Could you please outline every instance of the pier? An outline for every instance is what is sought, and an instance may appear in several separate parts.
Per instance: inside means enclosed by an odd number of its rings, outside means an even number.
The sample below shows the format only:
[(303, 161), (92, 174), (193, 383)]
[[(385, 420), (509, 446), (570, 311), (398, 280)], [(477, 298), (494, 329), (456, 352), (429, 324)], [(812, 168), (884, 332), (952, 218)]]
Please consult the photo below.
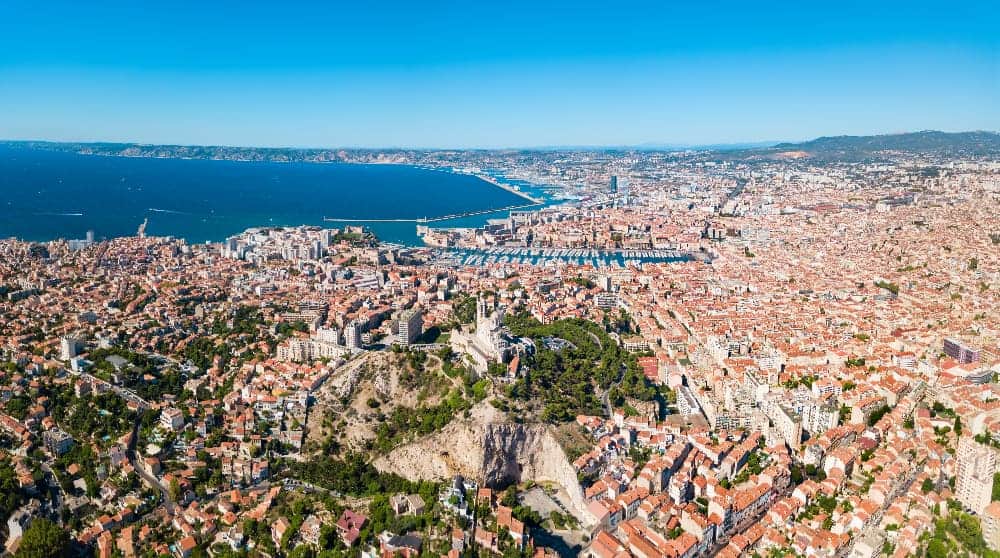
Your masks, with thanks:
[(536, 205), (542, 204), (543, 201), (535, 198), (510, 185), (502, 183), (495, 178), (487, 174), (474, 174), (471, 176), (475, 176), (480, 179), (517, 196), (521, 197), (531, 202)]
[(533, 203), (503, 207), (503, 208), (480, 210), (464, 212), (435, 217), (382, 219), (348, 218), (323, 217), (323, 221), (328, 222), (365, 222), (369, 223), (382, 222), (409, 222), (421, 224), (428, 223), (446, 221), (455, 219), (522, 209), (543, 205), (542, 201)]

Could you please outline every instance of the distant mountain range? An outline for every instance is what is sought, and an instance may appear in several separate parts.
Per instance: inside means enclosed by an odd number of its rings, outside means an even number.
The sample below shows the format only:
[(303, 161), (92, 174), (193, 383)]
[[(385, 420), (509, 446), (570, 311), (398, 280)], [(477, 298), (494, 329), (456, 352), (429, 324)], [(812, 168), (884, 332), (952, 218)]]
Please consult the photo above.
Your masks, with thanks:
[[(636, 146), (573, 148), (583, 151), (620, 150), (673, 151), (680, 149), (696, 151), (713, 152), (727, 159), (758, 158), (806, 158), (829, 161), (859, 161), (880, 159), (894, 152), (939, 156), (1000, 156), (1000, 133), (987, 131), (954, 132), (922, 131), (918, 132), (883, 135), (820, 137), (809, 141), (794, 143), (764, 142), (691, 146), (645, 144)], [(305, 161), (318, 162), (356, 160), (358, 155), (366, 155), (437, 151), (432, 149), (289, 148), (159, 145), (98, 142), (92, 143), (32, 141), (0, 141), (0, 144), (100, 155), (265, 161)], [(543, 151), (572, 149), (565, 147), (522, 149), (516, 151)], [(440, 151), (461, 151), (456, 149)]]
[(936, 131), (921, 131), (919, 132), (866, 136), (844, 136), (822, 137), (799, 143), (782, 143), (765, 148), (749, 151), (761, 155), (772, 155), (793, 154), (828, 160), (858, 161), (877, 157), (894, 152), (944, 156), (981, 156), (1000, 155), (1000, 133), (987, 131), (956, 132), (952, 133)]

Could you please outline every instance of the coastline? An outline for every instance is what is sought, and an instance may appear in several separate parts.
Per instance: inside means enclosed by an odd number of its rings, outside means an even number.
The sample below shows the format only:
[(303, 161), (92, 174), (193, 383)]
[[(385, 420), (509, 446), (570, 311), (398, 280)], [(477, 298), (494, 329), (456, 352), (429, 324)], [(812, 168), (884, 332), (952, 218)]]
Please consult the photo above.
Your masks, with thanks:
[(458, 219), (492, 214), (507, 211), (511, 211), (544, 205), (542, 201), (537, 203), (506, 206), (501, 208), (477, 210), (442, 216), (417, 218), (362, 218), (364, 219), (352, 218), (322, 217), (324, 222), (357, 223), (384, 223), (388, 222), (401, 223), (410, 223), (423, 224), (437, 222), (441, 222)]
[[(510, 186), (501, 183), (493, 177), (482, 173), (468, 174), (474, 176), (486, 182), (527, 200), (533, 205), (543, 205), (546, 201), (534, 198), (521, 191)], [(464, 173), (455, 173), (458, 174), (466, 174)]]
[[(135, 235), (136, 228), (145, 215), (160, 225), (149, 231), (149, 236), (172, 236), (192, 243), (219, 242), (248, 228), (274, 226), (329, 226), (328, 222), (363, 225), (376, 234), (381, 240), (416, 247), (426, 246), (423, 239), (404, 223), (428, 224), (449, 221), (468, 227), (477, 227), (505, 212), (519, 210), (529, 211), (543, 207), (550, 202), (543, 196), (536, 197), (501, 182), (503, 176), (496, 178), (480, 172), (463, 172), (449, 165), (431, 166), (400, 161), (278, 161), (190, 156), (186, 154), (166, 155), (150, 153), (118, 153), (40, 148), (15, 144), (11, 150), (60, 153), (85, 159), (132, 161), (147, 159), (161, 161), (204, 161), (266, 164), (280, 162), (316, 163), (308, 167), (338, 166), (371, 167), (395, 167), (450, 174), (455, 177), (467, 177), (464, 188), (449, 190), (449, 196), (460, 201), (440, 207), (430, 202), (425, 209), (421, 203), (402, 206), (412, 208), (414, 213), (427, 211), (427, 215), (411, 219), (397, 218), (399, 207), (393, 208), (380, 202), (380, 196), (368, 193), (370, 218), (330, 218), (305, 212), (292, 219), (267, 218), (269, 207), (265, 204), (258, 210), (248, 210), (221, 216), (210, 210), (201, 214), (185, 214), (192, 218), (200, 216), (202, 223), (219, 219), (233, 221), (226, 225), (219, 220), (220, 227), (206, 226), (170, 225), (164, 230), (165, 217), (159, 213), (183, 214), (178, 211), (155, 211), (155, 218), (149, 207), (166, 207), (161, 205), (130, 209), (135, 212), (136, 223), (121, 223), (119, 219), (103, 219), (100, 213), (87, 212), (89, 222), (71, 226), (68, 221), (32, 227), (31, 231), (21, 229), (12, 220), (4, 237), (31, 242), (44, 242), (81, 239), (87, 230), (93, 230), (102, 238), (127, 238)], [(441, 194), (433, 178), (410, 183), (404, 174), (395, 189), (408, 189), (429, 200)], [(480, 180), (515, 197), (503, 200), (475, 186)], [(62, 173), (60, 164), (58, 160), (49, 163), (49, 168)], [(311, 185), (314, 190), (324, 188), (326, 183), (318, 182)], [(22, 214), (12, 214), (13, 219), (27, 220)], [(73, 214), (82, 219), (83, 214), (73, 207)], [(333, 205), (350, 211), (351, 206)], [(444, 211), (435, 215), (435, 209)]]
[[(78, 155), (114, 158), (118, 157), (136, 159), (208, 161), (247, 163), (302, 164), (310, 164), (325, 165), (332, 164), (357, 165), (390, 166), (395, 165), (448, 173), (458, 175), (472, 176), (524, 199), (528, 201), (533, 205), (543, 205), (545, 200), (537, 199), (521, 191), (506, 184), (501, 183), (493, 177), (484, 173), (466, 173), (457, 171), (452, 167), (437, 167), (403, 162), (385, 161), (370, 161), (366, 162), (356, 161), (288, 161), (257, 159), (223, 158), (213, 157), (165, 156), (138, 154), (108, 153), (77, 151), (67, 151)], [(360, 221), (383, 221), (380, 219), (366, 219)], [(501, 212), (509, 207), (495, 209)], [(514, 205), (509, 208), (514, 209)]]

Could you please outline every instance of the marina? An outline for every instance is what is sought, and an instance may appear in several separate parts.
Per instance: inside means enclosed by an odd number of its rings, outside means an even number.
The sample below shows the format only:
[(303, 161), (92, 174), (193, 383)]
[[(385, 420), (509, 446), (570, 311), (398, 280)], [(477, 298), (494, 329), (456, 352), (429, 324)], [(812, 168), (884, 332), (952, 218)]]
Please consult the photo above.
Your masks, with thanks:
[(653, 263), (667, 263), (682, 262), (696, 259), (701, 255), (685, 251), (662, 249), (630, 250), (611, 250), (511, 247), (496, 247), (481, 250), (477, 249), (451, 248), (443, 250), (441, 259), (443, 263), (459, 266), (472, 266), (500, 264), (556, 266), (565, 265), (590, 265), (595, 268), (621, 268)]

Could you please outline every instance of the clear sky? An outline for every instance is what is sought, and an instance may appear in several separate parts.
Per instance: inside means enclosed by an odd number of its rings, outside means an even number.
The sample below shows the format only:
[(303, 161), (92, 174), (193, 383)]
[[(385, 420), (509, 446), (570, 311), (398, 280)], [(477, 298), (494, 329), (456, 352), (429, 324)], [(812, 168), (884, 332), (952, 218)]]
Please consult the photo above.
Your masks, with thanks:
[(490, 1), (194, 2), (4, 0), (0, 5), (0, 138), (274, 146), (471, 147), (585, 145), (693, 144), (806, 139), (821, 135), (885, 133), (920, 130), (1000, 130), (1000, 2), (842, 1), (821, 2), (601, 1)]

